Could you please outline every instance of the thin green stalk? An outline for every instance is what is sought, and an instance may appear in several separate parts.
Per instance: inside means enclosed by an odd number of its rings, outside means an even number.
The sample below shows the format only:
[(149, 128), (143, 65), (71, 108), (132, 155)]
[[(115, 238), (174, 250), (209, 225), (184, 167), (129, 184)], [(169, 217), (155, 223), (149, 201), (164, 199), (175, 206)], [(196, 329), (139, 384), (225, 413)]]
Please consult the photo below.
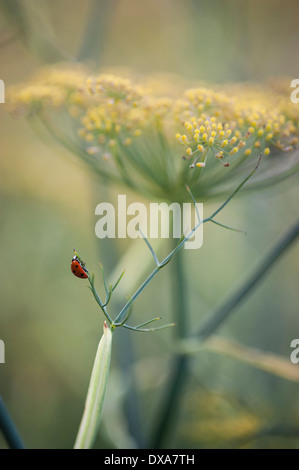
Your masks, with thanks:
[(200, 354), (204, 351), (208, 351), (214, 353), (228, 356), (251, 366), (265, 371), (276, 376), (292, 381), (299, 382), (299, 369), (294, 366), (288, 357), (281, 356), (268, 351), (261, 350), (257, 348), (251, 347), (234, 340), (230, 340), (219, 335), (212, 335), (206, 341), (201, 342), (196, 339), (188, 339), (182, 341), (176, 350), (189, 355)]
[[(131, 366), (136, 362), (134, 346), (127, 332), (118, 332), (118, 339), (115, 345), (115, 355), (122, 373), (124, 384), (130, 383), (130, 393), (126, 394), (124, 402), (124, 410), (126, 421), (128, 425), (128, 431), (136, 443), (137, 448), (145, 448), (145, 442), (143, 420), (141, 413), (140, 398), (138, 394), (136, 380)], [(133, 288), (132, 281), (138, 284), (139, 280), (138, 276), (143, 276), (143, 269), (148, 269), (147, 263), (144, 263), (142, 267), (138, 272), (137, 279), (133, 276), (124, 276), (124, 267), (128, 268), (129, 273), (136, 266), (136, 262), (140, 260), (140, 255), (134, 243), (134, 253), (131, 248), (120, 258), (119, 247), (115, 239), (110, 239), (106, 238), (101, 240), (98, 245), (101, 259), (105, 268), (109, 273), (109, 277), (113, 285), (112, 289), (113, 293), (112, 301), (111, 311), (119, 311), (121, 307), (120, 303), (126, 296), (127, 292)], [(99, 199), (99, 189), (96, 185), (95, 202), (97, 203)], [(102, 196), (109, 199), (109, 193), (107, 196), (107, 189), (104, 189)]]
[(103, 47), (104, 39), (109, 20), (114, 10), (114, 0), (105, 1), (97, 0), (92, 0), (90, 3), (90, 10), (88, 13), (88, 17), (85, 28), (84, 33), (77, 58), (79, 62), (88, 59), (93, 59), (97, 65), (100, 62), (100, 58)]
[(122, 309), (116, 318), (114, 322), (114, 326), (119, 326), (124, 318), (125, 318), (126, 313), (131, 306), (144, 289), (150, 282), (153, 278), (159, 271), (161, 268), (159, 264), (152, 272), (136, 291), (135, 293)]
[[(99, 360), (96, 358), (86, 403), (86, 407), (78, 435), (75, 448), (85, 448), (90, 447), (95, 437), (103, 402), (108, 373), (109, 365), (105, 368), (105, 379), (100, 377), (101, 369)], [(198, 220), (198, 222), (188, 235), (183, 237), (171, 252), (160, 264), (158, 258), (154, 256), (157, 266), (125, 305), (117, 316), (115, 320), (111, 325), (112, 330), (117, 327), (121, 326), (134, 329), (125, 323), (129, 316), (133, 303), (157, 273), (181, 251), (187, 240), (191, 237), (201, 224), (212, 220), (226, 205), (254, 173), (257, 168), (258, 164), (247, 178), (243, 180), (228, 199), (210, 217), (203, 220)], [(180, 395), (179, 391), (183, 383), (182, 376), (185, 372), (185, 362), (187, 359), (182, 355), (178, 355), (174, 368), (173, 381), (173, 386), (168, 395), (171, 399), (166, 402), (166, 407), (162, 411), (162, 418), (159, 425), (160, 427), (157, 434), (162, 439), (165, 434), (165, 429), (169, 428), (170, 417), (172, 416), (173, 404)], [(175, 291), (177, 295), (177, 300), (175, 303), (175, 308), (180, 331), (180, 335), (185, 335), (187, 331), (184, 316), (186, 305), (186, 300), (183, 296), (185, 293), (184, 280), (184, 276), (182, 272), (181, 258), (178, 258), (175, 279)], [(94, 278), (89, 275), (88, 278), (97, 301), (106, 317), (109, 322), (110, 318), (101, 300), (94, 289)], [(105, 337), (105, 330), (110, 331), (105, 323), (104, 333), (103, 337)], [(101, 340), (97, 356), (100, 356), (101, 344)], [(153, 254), (149, 241), (147, 244)], [(108, 290), (107, 286), (105, 283), (106, 294)], [(151, 332), (154, 329), (146, 329)], [(108, 362), (107, 358), (103, 363)]]
[(92, 292), (96, 301), (100, 307), (103, 313), (110, 324), (112, 323), (112, 320), (108, 313), (106, 309), (106, 305), (104, 305), (99, 296), (94, 286), (94, 275), (90, 276), (91, 275), (88, 275), (88, 279), (90, 284), (90, 289)]
[(5, 438), (8, 444), (11, 449), (25, 449), (25, 447), (20, 436), (16, 427), (6, 407), (2, 398), (0, 396), (0, 430), (2, 431)]
[[(199, 329), (197, 335), (201, 341), (207, 338), (215, 331), (231, 312), (235, 308), (257, 287), (259, 282), (274, 265), (275, 263), (296, 240), (299, 234), (299, 220), (288, 230), (281, 239), (254, 270), (247, 280), (232, 295), (226, 302), (222, 303)], [(164, 396), (160, 410), (155, 422), (156, 422), (150, 442), (150, 448), (161, 448), (163, 445), (168, 434), (173, 417), (176, 411), (183, 392), (183, 388), (186, 384), (186, 379), (188, 374), (187, 370), (190, 358), (181, 354), (177, 356), (175, 364), (168, 381), (168, 386)]]
[(230, 201), (236, 194), (244, 185), (253, 175), (256, 171), (260, 163), (262, 158), (262, 154), (260, 154), (259, 158), (256, 165), (252, 171), (250, 173), (237, 187), (225, 201), (209, 218), (210, 220), (214, 219), (214, 218), (218, 213), (222, 211), (222, 210)]
[[(166, 437), (173, 422), (173, 411), (176, 407), (187, 373), (187, 357), (179, 354), (174, 357), (172, 365), (170, 376), (160, 411), (155, 422), (155, 428), (152, 435), (152, 440), (150, 443), (150, 448), (161, 448), (164, 444), (164, 437)], [(172, 274), (172, 289), (174, 320), (177, 325), (176, 332), (179, 339), (183, 339), (187, 337), (188, 329), (188, 301), (187, 284), (183, 266), (183, 251), (179, 251), (173, 259), (171, 274)], [(177, 242), (174, 238), (175, 248), (176, 248)]]
[(139, 296), (145, 288), (162, 268), (166, 266), (178, 253), (183, 247), (185, 243), (189, 240), (200, 225), (210, 220), (210, 218), (197, 222), (199, 223), (193, 228), (189, 234), (181, 240), (177, 246), (172, 250), (170, 254), (166, 256), (162, 262), (158, 265), (141, 285), (130, 299), (125, 305), (117, 316), (114, 322), (114, 326), (118, 326), (122, 325), (122, 322), (125, 317), (128, 310), (134, 302)]
[(117, 340), (115, 343), (115, 356), (117, 359), (120, 370), (121, 370), (125, 388), (128, 383), (129, 385), (129, 391), (125, 394), (123, 402), (123, 410), (127, 425), (128, 433), (132, 437), (136, 444), (137, 448), (145, 448), (146, 446), (145, 438), (144, 419), (141, 398), (138, 392), (138, 386), (135, 374), (134, 376), (133, 366), (136, 362), (136, 357), (135, 344), (132, 340), (131, 333), (120, 328), (120, 331), (117, 332), (118, 336)]
[[(168, 256), (166, 256), (162, 262), (157, 265), (157, 266), (148, 277), (137, 290), (134, 294), (126, 304), (117, 316), (114, 322), (114, 326), (121, 326), (124, 319), (128, 310), (134, 302), (139, 296), (145, 288), (161, 269), (169, 263), (179, 252), (183, 247), (186, 242), (192, 237), (194, 233), (199, 227), (201, 225), (209, 221), (212, 221), (217, 214), (226, 207), (228, 203), (240, 190), (249, 179), (250, 179), (257, 169), (261, 160), (262, 154), (260, 157), (255, 167), (250, 173), (237, 187), (233, 192), (226, 200), (212, 215), (207, 218), (203, 220), (199, 220), (195, 227), (190, 231), (188, 235), (183, 238), (175, 247)], [(191, 194), (189, 187), (186, 188)], [(194, 200), (193, 195), (192, 198)]]
[[(175, 323), (171, 323), (169, 324), (163, 325), (159, 327), (151, 328), (147, 328), (133, 327), (126, 324), (123, 325), (124, 328), (139, 332), (150, 332), (157, 331), (171, 327), (176, 326), (176, 324)], [(147, 321), (146, 323), (148, 323)]]
[[(174, 315), (173, 320), (177, 326), (176, 331), (177, 334), (180, 339), (186, 337), (188, 330), (188, 320), (187, 316), (188, 310), (188, 298), (186, 277), (185, 276), (183, 262), (183, 256), (184, 252), (182, 249), (173, 259), (171, 272), (172, 282), (172, 289), (173, 309)], [(178, 240), (174, 239), (174, 249), (176, 246)]]
[(211, 335), (237, 306), (249, 295), (259, 282), (284, 252), (297, 238), (299, 234), (299, 219), (296, 224), (289, 230), (286, 233), (282, 238), (257, 266), (252, 272), (240, 288), (235, 292), (210, 315), (200, 325), (196, 336), (202, 341)]
[(167, 386), (163, 396), (161, 402), (158, 412), (155, 418), (154, 425), (149, 444), (149, 448), (154, 449), (165, 448), (164, 445), (172, 425), (185, 384), (188, 374), (189, 357), (186, 355), (178, 354), (174, 359), (170, 374), (170, 376), (167, 381)]
[(90, 381), (83, 415), (75, 443), (74, 448), (77, 449), (86, 449), (91, 448), (96, 438), (100, 423), (109, 373), (112, 341), (112, 332), (107, 325), (105, 321), (104, 323), (103, 335), (99, 343), (95, 359)]

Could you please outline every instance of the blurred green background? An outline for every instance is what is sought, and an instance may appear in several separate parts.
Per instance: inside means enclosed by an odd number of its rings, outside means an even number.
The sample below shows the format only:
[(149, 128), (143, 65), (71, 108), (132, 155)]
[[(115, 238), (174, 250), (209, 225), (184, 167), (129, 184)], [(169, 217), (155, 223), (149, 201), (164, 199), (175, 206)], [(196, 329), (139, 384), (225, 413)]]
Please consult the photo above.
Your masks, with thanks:
[[(73, 246), (78, 250), (100, 282), (99, 261), (104, 261), (109, 271), (129, 247), (148, 259), (147, 248), (141, 240), (127, 241), (116, 246), (107, 240), (100, 241), (95, 236), (95, 205), (124, 189), (100, 187), (86, 167), (49, 138), (41, 141), (25, 120), (12, 118), (3, 103), (0, 107), (1, 158), (0, 163), (0, 218), (1, 299), (0, 338), (5, 341), (6, 363), (0, 365), (0, 391), (28, 448), (72, 448), (81, 418), (87, 386), (103, 320), (92, 297), (84, 284), (71, 274), (70, 267)], [(218, 83), (233, 81), (258, 81), (275, 76), (299, 77), (298, 49), (299, 43), (298, 15), (299, 5), (297, 1), (215, 0), (114, 1), (56, 0), (1, 1), (0, 32), (1, 76), (7, 86), (26, 80), (45, 63), (85, 58), (91, 67), (124, 66), (141, 73), (176, 73), (190, 79)], [(203, 351), (192, 361), (192, 373), (177, 411), (175, 425), (165, 444), (168, 448), (255, 447), (299, 448), (299, 437), (295, 431), (246, 439), (265, 426), (299, 427), (298, 383), (288, 381), (227, 357)], [(298, 179), (292, 178), (276, 187), (246, 194), (231, 202), (219, 218), (221, 222), (243, 229), (247, 234), (228, 232), (214, 225), (204, 225), (204, 246), (196, 252), (185, 250), (192, 326), (196, 325), (233, 287), (234, 283), (245, 277), (248, 270), (296, 219), (298, 212)], [(144, 446), (159, 407), (159, 401), (168, 378), (174, 332), (167, 330), (151, 334), (116, 331), (112, 367), (101, 430), (96, 445), (101, 448)], [(290, 358), (290, 340), (299, 337), (298, 304), (298, 247), (293, 246), (283, 257), (252, 296), (229, 319), (218, 333), (254, 347)], [(136, 302), (133, 319), (138, 323), (160, 314), (166, 322), (171, 321), (171, 287), (169, 272), (165, 268)], [(132, 386), (137, 390), (138, 400), (133, 418), (130, 401)], [(134, 279), (138, 267), (130, 267), (126, 273), (127, 280)], [(119, 354), (127, 341), (130, 346), (127, 359)], [(205, 216), (220, 204), (216, 203), (204, 207)], [(7, 445), (0, 435), (0, 449)], [(130, 194), (131, 201), (139, 200), (138, 195)], [(167, 247), (163, 246), (160, 253), (167, 254)]]

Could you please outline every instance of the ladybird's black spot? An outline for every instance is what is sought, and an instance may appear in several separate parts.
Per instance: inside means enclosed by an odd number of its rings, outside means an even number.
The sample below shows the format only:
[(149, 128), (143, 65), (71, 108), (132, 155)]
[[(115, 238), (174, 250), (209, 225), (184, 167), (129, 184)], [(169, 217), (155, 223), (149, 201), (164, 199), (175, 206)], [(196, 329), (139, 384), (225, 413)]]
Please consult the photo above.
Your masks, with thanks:
[(77, 264), (75, 266), (77, 269), (79, 265)]
[(81, 273), (81, 277), (85, 276), (84, 275), (84, 273)]
[(75, 270), (71, 271), (75, 274)]

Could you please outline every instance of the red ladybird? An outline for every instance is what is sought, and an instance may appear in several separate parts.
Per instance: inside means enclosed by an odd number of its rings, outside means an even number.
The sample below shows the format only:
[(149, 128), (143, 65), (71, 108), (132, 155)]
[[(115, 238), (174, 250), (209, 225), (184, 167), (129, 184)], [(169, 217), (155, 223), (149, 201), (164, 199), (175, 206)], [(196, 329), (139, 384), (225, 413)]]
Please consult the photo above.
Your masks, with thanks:
[(71, 265), (71, 269), (74, 275), (79, 278), (84, 279), (88, 278), (88, 272), (81, 260), (79, 259), (77, 255), (75, 255), (72, 259)]

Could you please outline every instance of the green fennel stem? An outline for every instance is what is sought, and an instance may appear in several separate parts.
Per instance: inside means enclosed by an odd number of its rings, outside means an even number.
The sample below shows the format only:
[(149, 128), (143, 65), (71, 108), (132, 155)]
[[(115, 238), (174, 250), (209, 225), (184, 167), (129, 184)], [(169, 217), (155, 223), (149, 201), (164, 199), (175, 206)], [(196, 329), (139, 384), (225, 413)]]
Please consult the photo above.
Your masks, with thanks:
[[(155, 422), (155, 426), (150, 444), (150, 448), (160, 448), (164, 445), (169, 429), (173, 422), (174, 416), (174, 411), (187, 375), (187, 357), (180, 354), (174, 357), (167, 387), (164, 393), (164, 397), (160, 411)], [(183, 257), (184, 251), (180, 251), (172, 260), (172, 289), (174, 320), (177, 326), (176, 329), (177, 338), (182, 339), (187, 337), (188, 327), (188, 303), (187, 280), (184, 272)], [(173, 243), (175, 249), (177, 242), (174, 238)]]
[[(253, 291), (260, 283), (262, 279), (291, 245), (296, 241), (299, 235), (299, 219), (295, 225), (289, 228), (273, 248), (262, 260), (251, 273), (240, 287), (210, 315), (207, 318), (200, 327), (196, 335), (199, 341), (203, 341), (216, 331), (217, 329), (233, 310), (243, 302), (246, 297), (250, 295)], [(170, 424), (177, 409), (181, 398), (188, 374), (188, 367), (191, 357), (181, 354), (176, 356), (161, 406), (157, 415), (156, 424), (153, 431), (150, 442), (150, 448), (162, 448), (165, 441), (170, 430)]]
[[(173, 258), (172, 263), (171, 275), (172, 279), (172, 288), (171, 292), (173, 303), (173, 309), (174, 315), (173, 320), (176, 325), (175, 331), (179, 339), (185, 338), (188, 331), (188, 295), (187, 290), (188, 288), (184, 271), (184, 250), (182, 250)], [(177, 244), (177, 240), (175, 238), (173, 241), (173, 248), (174, 250)]]
[(95, 359), (90, 381), (83, 415), (79, 429), (74, 447), (76, 449), (87, 449), (91, 448), (96, 438), (99, 427), (104, 401), (109, 372), (112, 340), (112, 332), (104, 321), (104, 331), (98, 347)]
[(0, 428), (8, 444), (11, 449), (25, 449), (25, 447), (17, 429), (9, 413), (1, 396), (0, 397)]

